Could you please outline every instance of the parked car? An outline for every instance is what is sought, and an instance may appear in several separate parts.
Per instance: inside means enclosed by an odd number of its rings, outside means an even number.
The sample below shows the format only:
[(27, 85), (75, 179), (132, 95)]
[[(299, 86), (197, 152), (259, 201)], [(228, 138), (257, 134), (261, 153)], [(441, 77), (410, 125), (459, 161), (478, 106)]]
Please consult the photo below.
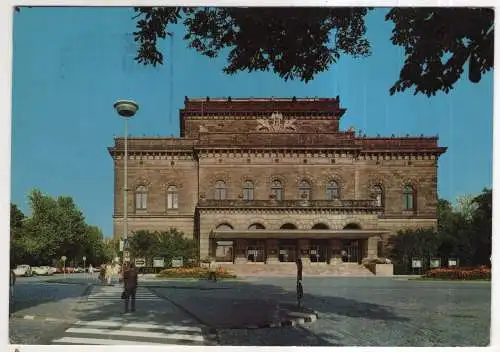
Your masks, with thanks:
[(32, 276), (32, 270), (30, 266), (28, 265), (18, 265), (14, 270), (14, 274), (17, 276)]
[(50, 267), (46, 266), (41, 266), (39, 267), (33, 267), (32, 270), (33, 274), (36, 275), (46, 276), (47, 275), (52, 275), (53, 273)]
[(52, 275), (56, 273), (57, 272), (57, 268), (53, 267), (48, 267), (48, 275)]

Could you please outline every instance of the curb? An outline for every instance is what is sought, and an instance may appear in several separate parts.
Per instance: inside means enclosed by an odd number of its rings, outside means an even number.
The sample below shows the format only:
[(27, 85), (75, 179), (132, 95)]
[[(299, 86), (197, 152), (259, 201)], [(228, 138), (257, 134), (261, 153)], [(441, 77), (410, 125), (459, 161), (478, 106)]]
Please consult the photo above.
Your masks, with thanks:
[(70, 319), (54, 318), (42, 316), (32, 315), (19, 315), (13, 314), (9, 316), (9, 319), (19, 319), (35, 321), (56, 322), (72, 323), (77, 321), (79, 320), (74, 319), (72, 320)]

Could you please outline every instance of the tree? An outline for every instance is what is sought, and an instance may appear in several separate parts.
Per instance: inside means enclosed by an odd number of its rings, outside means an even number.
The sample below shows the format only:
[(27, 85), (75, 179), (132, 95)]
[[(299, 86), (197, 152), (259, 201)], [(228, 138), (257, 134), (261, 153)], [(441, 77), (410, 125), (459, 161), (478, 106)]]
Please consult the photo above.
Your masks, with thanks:
[(134, 231), (129, 240), (130, 251), (133, 257), (137, 258), (142, 257), (150, 259), (154, 254), (154, 250), (158, 245), (158, 235), (156, 232), (152, 232), (145, 230)]
[(57, 260), (63, 255), (76, 264), (81, 263), (83, 256), (88, 257), (88, 263), (92, 261), (100, 261), (108, 255), (104, 249), (103, 237), (100, 229), (94, 226), (90, 226), (85, 223), (85, 218), (74, 202), (72, 198), (64, 196), (53, 198), (44, 194), (40, 190), (34, 189), (28, 195), (32, 215), (26, 219), (18, 210), (16, 206), (11, 206), (11, 262), (16, 263), (22, 262), (26, 264), (37, 265), (49, 265), (53, 260)]
[(466, 221), (471, 221), (476, 210), (478, 205), (475, 201), (475, 197), (474, 197), (470, 195), (463, 195), (465, 196), (461, 196), (457, 197), (456, 212), (462, 215)]
[[(273, 71), (285, 80), (299, 79), (308, 83), (317, 74), (326, 70), (343, 55), (362, 57), (370, 55), (370, 44), (366, 38), (365, 16), (372, 8), (197, 8), (175, 7), (135, 7), (137, 31), (133, 33), (139, 45), (136, 60), (145, 65), (160, 65), (164, 62), (162, 53), (158, 49), (158, 40), (172, 35), (167, 26), (182, 21), (188, 31), (184, 38), (191, 48), (210, 58), (227, 53), (227, 65), (224, 69), (224, 73), (233, 74), (240, 71)], [(386, 14), (386, 20), (394, 23), (391, 40), (393, 44), (404, 48), (405, 60), (400, 72), (400, 77), (389, 90), (391, 95), (413, 87), (415, 94), (435, 95), (439, 91), (449, 92), (462, 75), (464, 66), (469, 65), (468, 79), (474, 83), (479, 82), (484, 74), (493, 68), (494, 10), (489, 8), (393, 8)]]
[(481, 194), (474, 198), (474, 202), (477, 206), (472, 217), (472, 225), (475, 230), (474, 237), (475, 247), (475, 251), (473, 258), (474, 263), (485, 265), (491, 264), (490, 259), (492, 252), (492, 189), (484, 189)]
[(155, 252), (155, 256), (163, 257), (169, 267), (174, 258), (182, 257), (185, 262), (190, 259), (194, 259), (197, 255), (197, 251), (196, 244), (194, 240), (185, 238), (184, 234), (176, 229), (172, 228), (168, 231), (159, 233), (158, 236), (159, 241), (158, 246)]
[(10, 262), (12, 267), (16, 264), (20, 264), (24, 259), (25, 248), (25, 244), (23, 241), (23, 223), (25, 216), (20, 209), (16, 205), (11, 203), (10, 208)]

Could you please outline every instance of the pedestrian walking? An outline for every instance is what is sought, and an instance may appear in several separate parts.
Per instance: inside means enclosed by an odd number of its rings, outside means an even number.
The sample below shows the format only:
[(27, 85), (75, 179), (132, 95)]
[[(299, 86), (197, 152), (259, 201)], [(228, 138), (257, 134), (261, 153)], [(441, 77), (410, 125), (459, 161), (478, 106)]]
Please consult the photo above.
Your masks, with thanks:
[(88, 271), (90, 278), (93, 279), (93, 268), (92, 264), (89, 264)]
[(105, 280), (106, 278), (107, 285), (111, 285), (112, 273), (112, 269), (111, 264), (108, 263), (105, 268)]
[(136, 307), (135, 304), (136, 294), (138, 283), (138, 276), (137, 271), (134, 264), (130, 263), (125, 266), (123, 274), (123, 285), (124, 289), (122, 294), (122, 298), (125, 302), (125, 313), (128, 313), (129, 309), (129, 300), (131, 304), (131, 312), (135, 312)]
[(211, 258), (211, 260), (209, 264), (209, 276), (208, 280), (212, 280), (215, 282), (217, 281), (216, 276), (217, 264), (214, 258)]

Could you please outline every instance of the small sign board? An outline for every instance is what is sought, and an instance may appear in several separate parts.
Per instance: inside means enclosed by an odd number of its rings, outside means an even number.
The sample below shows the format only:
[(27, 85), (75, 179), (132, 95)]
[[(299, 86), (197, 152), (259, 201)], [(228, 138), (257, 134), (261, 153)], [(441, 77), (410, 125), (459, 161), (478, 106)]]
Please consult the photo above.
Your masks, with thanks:
[(448, 261), (448, 265), (449, 267), (453, 267), (458, 266), (458, 260), (456, 259), (449, 259)]
[(177, 267), (183, 267), (183, 258), (181, 257), (177, 257), (179, 258), (173, 258), (171, 264), (172, 262), (172, 267), (176, 268)]
[(120, 252), (124, 250), (124, 242), (125, 241), (121, 240), (119, 242), (119, 250)]
[(135, 261), (135, 266), (138, 267), (144, 267), (146, 266), (146, 262), (145, 258), (136, 258)]
[(420, 259), (412, 259), (412, 268), (417, 268), (417, 269), (422, 267), (422, 263)]
[(126, 261), (130, 261), (130, 252), (128, 251), (123, 251), (123, 260)]
[(430, 268), (439, 268), (441, 265), (441, 259), (437, 258), (432, 258), (430, 261)]
[(219, 246), (231, 246), (233, 245), (233, 241), (217, 241), (216, 245), (217, 244)]
[(153, 261), (153, 267), (158, 268), (163, 268), (165, 266), (164, 263), (164, 258), (154, 258)]

